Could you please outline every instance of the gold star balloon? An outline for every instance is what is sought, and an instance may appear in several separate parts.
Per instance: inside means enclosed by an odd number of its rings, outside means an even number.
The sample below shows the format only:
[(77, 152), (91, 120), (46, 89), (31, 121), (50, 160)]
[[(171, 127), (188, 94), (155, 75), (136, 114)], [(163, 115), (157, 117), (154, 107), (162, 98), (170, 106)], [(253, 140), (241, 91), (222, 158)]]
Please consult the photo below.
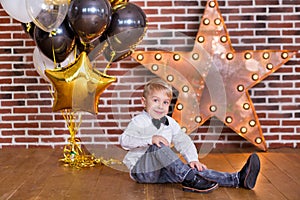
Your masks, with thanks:
[(85, 52), (82, 52), (74, 62), (67, 66), (62, 68), (50, 70), (46, 68), (45, 73), (51, 82), (54, 88), (54, 95), (53, 112), (65, 109), (72, 109), (74, 112), (79, 111), (84, 111), (89, 112), (93, 114), (97, 113), (98, 109), (98, 101), (100, 96), (107, 87), (112, 83), (116, 81), (116, 78), (102, 73), (97, 70), (93, 68)]
[(205, 9), (192, 51), (187, 52), (147, 51), (137, 51), (132, 54), (133, 58), (157, 75), (171, 84), (179, 93), (172, 117), (177, 120), (186, 133), (190, 133), (209, 119), (215, 116), (239, 135), (258, 147), (263, 150), (267, 149), (258, 117), (251, 99), (248, 90), (268, 76), (289, 60), (296, 53), (283, 50), (249, 50), (236, 52), (233, 48), (216, 0), (208, 0)]

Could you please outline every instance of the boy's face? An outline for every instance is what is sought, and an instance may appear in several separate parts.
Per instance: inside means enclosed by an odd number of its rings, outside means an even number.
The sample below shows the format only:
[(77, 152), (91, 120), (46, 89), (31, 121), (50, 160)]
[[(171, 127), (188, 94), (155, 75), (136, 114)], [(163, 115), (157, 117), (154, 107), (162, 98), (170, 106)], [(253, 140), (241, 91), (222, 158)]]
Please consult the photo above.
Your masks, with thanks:
[(152, 118), (159, 119), (166, 115), (167, 115), (168, 111), (169, 111), (170, 99), (167, 95), (165, 91), (157, 91), (155, 90), (150, 93), (149, 94), (146, 98), (142, 97), (142, 102), (144, 106), (146, 111), (149, 113)]

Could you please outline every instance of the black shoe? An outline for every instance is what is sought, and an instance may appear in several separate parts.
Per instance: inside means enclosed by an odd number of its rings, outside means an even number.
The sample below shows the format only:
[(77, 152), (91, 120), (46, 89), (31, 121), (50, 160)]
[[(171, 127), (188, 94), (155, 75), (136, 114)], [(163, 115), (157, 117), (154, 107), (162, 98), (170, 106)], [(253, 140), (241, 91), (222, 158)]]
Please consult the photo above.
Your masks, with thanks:
[(191, 192), (206, 193), (213, 191), (213, 190), (218, 188), (218, 183), (211, 181), (208, 180), (197, 175), (195, 175), (193, 179), (190, 181), (184, 180), (182, 183), (183, 191)]
[(256, 183), (257, 177), (259, 173), (260, 169), (260, 160), (257, 154), (253, 153), (248, 159), (246, 163), (240, 171), (239, 173), (238, 171), (239, 183), (239, 187), (247, 188), (248, 189), (253, 189)]

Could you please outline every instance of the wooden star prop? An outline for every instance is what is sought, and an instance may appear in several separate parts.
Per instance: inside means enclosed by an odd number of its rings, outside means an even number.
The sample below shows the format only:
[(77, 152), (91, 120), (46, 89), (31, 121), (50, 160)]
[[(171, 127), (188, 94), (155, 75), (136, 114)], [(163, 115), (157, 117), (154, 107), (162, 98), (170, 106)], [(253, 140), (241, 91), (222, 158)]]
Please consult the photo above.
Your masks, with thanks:
[(79, 56), (74, 62), (67, 66), (62, 68), (52, 70), (48, 69), (45, 70), (45, 73), (51, 82), (54, 88), (54, 96), (53, 111), (57, 111), (65, 109), (71, 109), (74, 111), (84, 111), (89, 112), (93, 114), (97, 113), (98, 109), (98, 102), (100, 96), (107, 87), (112, 83), (116, 81), (116, 78), (102, 73), (99, 71), (93, 68), (85, 52), (82, 52)]
[(190, 133), (207, 121), (211, 117), (215, 116), (239, 135), (258, 147), (263, 150), (267, 149), (265, 141), (256, 111), (249, 94), (248, 90), (268, 76), (289, 60), (296, 53), (283, 50), (249, 50), (237, 52), (233, 49), (224, 21), (219, 10), (217, 1), (213, 0), (208, 0), (195, 41), (192, 51), (186, 52), (177, 51), (173, 52), (161, 51), (136, 51), (131, 55), (135, 60), (172, 85), (179, 92), (175, 108), (172, 115), (174, 119), (178, 121), (182, 128), (186, 133)]

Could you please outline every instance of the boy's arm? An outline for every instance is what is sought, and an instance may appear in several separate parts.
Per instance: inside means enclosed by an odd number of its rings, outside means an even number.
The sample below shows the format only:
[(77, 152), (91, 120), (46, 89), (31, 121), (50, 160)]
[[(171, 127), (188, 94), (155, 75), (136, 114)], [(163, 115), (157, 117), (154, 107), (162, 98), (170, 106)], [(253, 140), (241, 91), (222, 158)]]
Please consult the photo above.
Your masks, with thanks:
[(180, 152), (180, 153), (185, 159), (188, 163), (190, 163), (194, 161), (199, 162), (197, 150), (193, 142), (189, 136), (183, 132), (182, 131), (178, 123), (176, 121), (176, 124), (174, 126), (174, 131), (172, 141), (176, 150)]
[(198, 156), (197, 150), (194, 144), (190, 138), (189, 136), (184, 133), (181, 133), (175, 136), (175, 140), (173, 141), (175, 149), (180, 152), (180, 153), (185, 159), (188, 163), (195, 161), (199, 161)]
[(152, 144), (152, 135), (154, 135), (146, 132), (149, 132), (146, 127), (139, 125), (138, 125), (133, 121), (131, 122), (130, 122), (128, 126), (121, 136), (120, 139), (120, 144), (125, 150), (129, 150), (140, 147), (145, 147)]
[(198, 161), (193, 161), (189, 163), (190, 167), (194, 169), (196, 168), (198, 171), (202, 171), (208, 168), (207, 167), (205, 164), (204, 164)]

